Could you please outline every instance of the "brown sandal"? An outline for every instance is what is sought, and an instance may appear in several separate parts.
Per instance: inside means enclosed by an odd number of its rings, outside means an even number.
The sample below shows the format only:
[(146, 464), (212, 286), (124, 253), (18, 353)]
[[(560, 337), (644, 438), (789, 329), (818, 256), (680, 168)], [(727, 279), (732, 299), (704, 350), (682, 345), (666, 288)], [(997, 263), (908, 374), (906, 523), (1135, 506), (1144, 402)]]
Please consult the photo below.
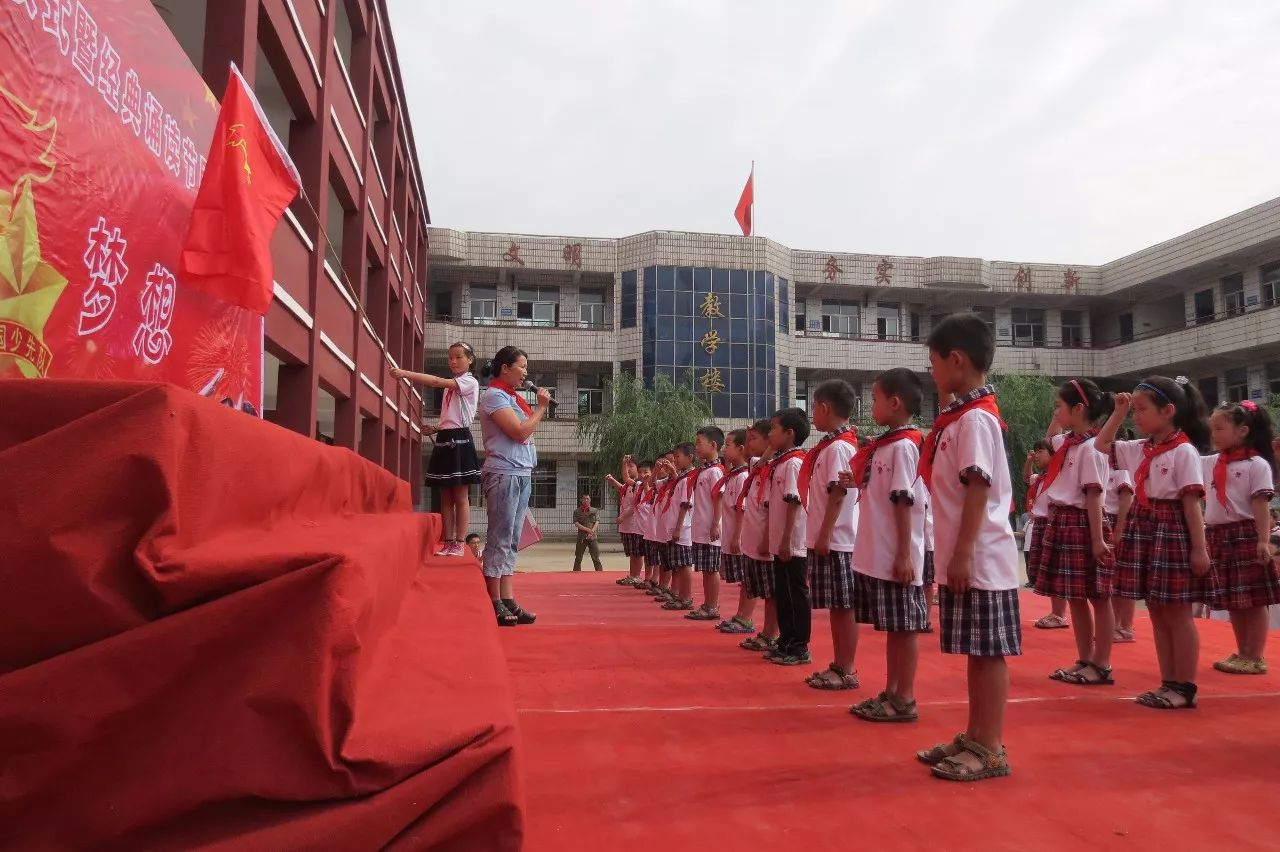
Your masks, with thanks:
[(968, 739), (964, 732), (959, 732), (951, 742), (939, 743), (926, 750), (917, 751), (916, 756), (921, 762), (931, 766), (936, 765), (942, 761), (958, 754), (963, 748)]
[(905, 723), (919, 721), (916, 701), (903, 702), (896, 696), (886, 693), (882, 693), (883, 698), (854, 708), (851, 711), (855, 716), (866, 721), (892, 723)]
[[(840, 691), (860, 688), (860, 682), (856, 671), (846, 671), (832, 661), (825, 671), (812, 673), (804, 682), (813, 689), (832, 691)], [(838, 679), (834, 681), (827, 676), (828, 673), (835, 673)]]
[(963, 751), (973, 755), (981, 761), (981, 768), (975, 769), (959, 759), (959, 755), (945, 758), (930, 768), (934, 776), (946, 780), (967, 782), (984, 780), (989, 778), (1009, 776), (1010, 772), (1006, 750), (1002, 748), (999, 752), (993, 752), (975, 741), (966, 739), (962, 747)]

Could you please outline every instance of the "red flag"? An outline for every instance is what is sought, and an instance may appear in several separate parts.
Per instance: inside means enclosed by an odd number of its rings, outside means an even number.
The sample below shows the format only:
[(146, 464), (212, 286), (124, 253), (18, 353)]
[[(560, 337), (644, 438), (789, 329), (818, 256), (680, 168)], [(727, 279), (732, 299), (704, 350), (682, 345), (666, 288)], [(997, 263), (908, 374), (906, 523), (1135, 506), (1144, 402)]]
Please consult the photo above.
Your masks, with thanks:
[(753, 189), (754, 169), (752, 169), (735, 210), (735, 217), (742, 231), (744, 236), (750, 236), (752, 232), (752, 220), (754, 196)]
[(274, 290), (270, 240), (283, 212), (301, 188), (299, 175), (239, 71), (232, 65), (201, 184), (195, 201), (180, 264), (180, 282), (226, 301), (265, 315)]

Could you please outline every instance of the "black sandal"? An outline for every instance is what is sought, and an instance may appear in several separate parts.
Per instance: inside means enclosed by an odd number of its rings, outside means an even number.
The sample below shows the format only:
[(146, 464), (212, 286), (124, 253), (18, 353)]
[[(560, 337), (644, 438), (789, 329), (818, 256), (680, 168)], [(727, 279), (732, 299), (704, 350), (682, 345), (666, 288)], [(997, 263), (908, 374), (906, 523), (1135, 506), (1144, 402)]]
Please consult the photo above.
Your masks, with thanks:
[(1082, 668), (1091, 664), (1084, 660), (1077, 660), (1074, 665), (1076, 667), (1075, 672), (1068, 668), (1059, 668), (1049, 675), (1049, 679), (1062, 682), (1069, 682), (1068, 677), (1073, 676)]
[(493, 600), (492, 602), (498, 626), (514, 626), (518, 624), (518, 618), (511, 611), (502, 600)]
[(504, 599), (503, 602), (506, 607), (515, 618), (517, 624), (524, 625), (533, 624), (536, 620), (536, 615), (529, 612), (520, 607), (514, 599)]
[[(1172, 710), (1184, 710), (1195, 709), (1197, 705), (1196, 696), (1198, 689), (1196, 683), (1166, 681), (1159, 690), (1144, 693), (1135, 699), (1137, 703), (1153, 709)], [(1166, 695), (1170, 692), (1176, 693), (1185, 700), (1183, 704), (1174, 704)]]
[[(1086, 662), (1084, 668), (1076, 672), (1063, 672), (1059, 680), (1065, 683), (1084, 686), (1095, 686), (1114, 685), (1115, 683), (1112, 673), (1113, 669), (1109, 667), (1102, 667), (1092, 662)], [(1084, 675), (1085, 670), (1091, 670), (1097, 675), (1097, 679), (1091, 680)]]

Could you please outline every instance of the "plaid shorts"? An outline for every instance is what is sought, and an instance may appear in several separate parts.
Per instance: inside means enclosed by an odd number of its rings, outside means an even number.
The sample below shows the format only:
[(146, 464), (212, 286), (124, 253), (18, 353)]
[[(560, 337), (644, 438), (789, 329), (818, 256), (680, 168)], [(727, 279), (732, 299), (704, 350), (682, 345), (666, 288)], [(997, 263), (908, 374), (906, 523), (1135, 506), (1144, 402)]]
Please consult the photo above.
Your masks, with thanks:
[(644, 541), (646, 561), (650, 567), (657, 569), (665, 569), (666, 565), (666, 545), (661, 542), (645, 539)]
[(996, 591), (972, 589), (958, 595), (944, 585), (939, 587), (940, 632), (941, 650), (946, 653), (983, 657), (1021, 656), (1022, 634), (1020, 620), (1018, 589)]
[(691, 546), (682, 545), (678, 543), (670, 543), (665, 546), (667, 550), (667, 561), (666, 570), (677, 570), (694, 565), (693, 551)]
[(1047, 519), (1035, 517), (1032, 521), (1032, 533), (1029, 548), (1025, 551), (1026, 565), (1026, 572), (1029, 583), (1034, 587), (1036, 582), (1039, 557), (1042, 548)]
[(640, 534), (630, 533), (621, 533), (621, 539), (624, 555), (629, 556), (645, 555), (644, 539)]
[(1211, 608), (1222, 610), (1243, 610), (1280, 603), (1280, 580), (1274, 560), (1260, 561), (1257, 555), (1257, 534), (1254, 520), (1248, 519), (1231, 523), (1210, 525), (1206, 527), (1206, 537), (1211, 566)]
[(1115, 590), (1117, 596), (1160, 603), (1184, 603), (1207, 602), (1210, 597), (1210, 579), (1193, 577), (1190, 570), (1190, 551), (1189, 536), (1181, 500), (1152, 500), (1150, 506), (1144, 507), (1135, 501), (1127, 520), (1123, 538), (1115, 552), (1116, 571)]
[(760, 561), (743, 556), (745, 563), (743, 583), (749, 597), (753, 598), (770, 599), (774, 598), (774, 580), (773, 561)]
[(875, 630), (886, 632), (919, 632), (929, 627), (929, 609), (922, 586), (907, 585), (858, 573), (856, 577), (856, 588), (854, 612), (857, 623), (873, 625)]
[(933, 585), (935, 581), (934, 551), (930, 550), (926, 550), (924, 554), (924, 561), (922, 573), (922, 581), (925, 586)]
[(721, 560), (721, 549), (718, 545), (704, 544), (695, 542), (692, 546), (693, 565), (696, 571), (702, 573), (719, 573)]
[(721, 573), (723, 581), (727, 583), (740, 583), (744, 581), (746, 557), (742, 555), (732, 555), (721, 551)]
[(855, 595), (855, 577), (851, 564), (852, 553), (836, 551), (830, 551), (824, 557), (813, 550), (808, 550), (807, 558), (811, 604), (813, 609), (854, 609)]
[[(1084, 509), (1056, 505), (1051, 507), (1049, 519), (1044, 524), (1045, 529), (1034, 587), (1038, 594), (1070, 600), (1097, 599), (1109, 598), (1114, 594), (1115, 580), (1115, 566), (1112, 560), (1100, 564), (1094, 559), (1088, 514)], [(1104, 541), (1110, 538), (1110, 530), (1103, 528)]]

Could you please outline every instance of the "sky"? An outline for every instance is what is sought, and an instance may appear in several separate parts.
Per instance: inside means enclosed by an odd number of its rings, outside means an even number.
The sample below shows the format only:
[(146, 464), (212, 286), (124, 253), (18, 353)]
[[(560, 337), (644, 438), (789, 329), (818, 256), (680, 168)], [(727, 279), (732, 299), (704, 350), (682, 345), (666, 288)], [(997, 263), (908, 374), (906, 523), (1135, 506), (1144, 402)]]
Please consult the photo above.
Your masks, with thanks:
[(1077, 0), (1068, 4), (1031, 0), (803, 0), (619, 0), (511, 2), (492, 0), (387, 0), (433, 225), (469, 230), (616, 238), (653, 229), (736, 233), (733, 209), (755, 160), (757, 233), (797, 249), (1090, 264), (1110, 261), (1280, 195), (1280, 4), (1270, 0)]

